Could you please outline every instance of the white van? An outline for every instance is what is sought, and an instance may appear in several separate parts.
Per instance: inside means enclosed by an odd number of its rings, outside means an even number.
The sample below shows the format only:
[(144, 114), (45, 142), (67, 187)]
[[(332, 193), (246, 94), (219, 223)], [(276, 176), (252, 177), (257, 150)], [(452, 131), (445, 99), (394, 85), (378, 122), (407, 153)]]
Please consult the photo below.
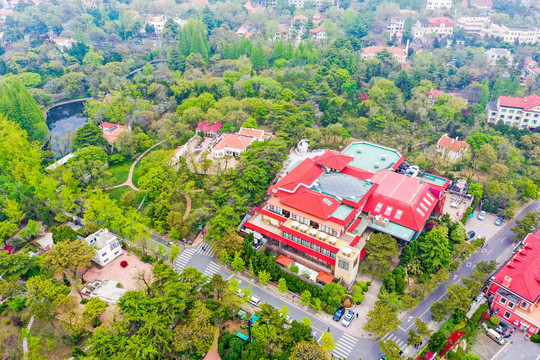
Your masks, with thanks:
[(258, 307), (261, 301), (261, 300), (253, 296), (251, 296), (249, 301), (247, 302), (250, 304), (254, 306), (257, 306)]
[(496, 342), (500, 345), (503, 345), (505, 341), (504, 342), (503, 336), (494, 330), (493, 329), (489, 329), (487, 332), (487, 336)]

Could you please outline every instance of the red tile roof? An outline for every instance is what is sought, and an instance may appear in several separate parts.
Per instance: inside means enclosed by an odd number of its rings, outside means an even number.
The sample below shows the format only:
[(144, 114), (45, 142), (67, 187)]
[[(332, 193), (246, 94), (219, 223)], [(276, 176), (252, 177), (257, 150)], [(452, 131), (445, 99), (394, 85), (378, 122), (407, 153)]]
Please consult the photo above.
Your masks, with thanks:
[(270, 188), (268, 192), (275, 194), (280, 190), (285, 194), (294, 192), (300, 184), (303, 184), (310, 187), (317, 178), (324, 172), (320, 166), (316, 165), (315, 160), (308, 158), (302, 162)]
[[(371, 180), (378, 185), (365, 204), (363, 211), (375, 215), (380, 214), (390, 220), (390, 221), (417, 231), (421, 230), (438, 202), (437, 196), (433, 194), (430, 190), (431, 185), (416, 178), (410, 177), (385, 169), (374, 174)], [(384, 215), (388, 207), (392, 208), (390, 215)], [(396, 217), (398, 209), (402, 211), (400, 218)], [(378, 211), (375, 210), (380, 202), (382, 205)]]
[(444, 134), (440, 139), (437, 144), (451, 150), (455, 152), (460, 152), (462, 148), (467, 148), (471, 146), (466, 141), (458, 140), (451, 138), (446, 134)]
[(208, 131), (212, 130), (217, 133), (223, 126), (223, 124), (219, 121), (214, 124), (207, 124), (205, 120), (198, 125), (198, 127), (199, 129), (204, 132), (208, 132)]
[(322, 271), (321, 270), (315, 279), (324, 283), (330, 283), (334, 280), (334, 276), (326, 273)]
[(443, 24), (448, 27), (453, 27), (456, 25), (455, 24), (451, 19), (444, 17), (437, 17), (433, 18), (429, 18), (428, 20), (430, 24), (430, 26), (434, 26), (438, 27), (442, 25), (440, 24)]
[[(494, 281), (511, 291), (528, 300), (534, 303), (540, 298), (540, 229), (534, 234), (529, 234), (525, 240), (523, 247), (495, 274)], [(505, 277), (511, 278), (509, 286), (503, 286)]]
[(104, 122), (98, 127), (102, 128), (103, 132), (103, 136), (107, 142), (111, 144), (117, 141), (120, 134), (124, 132), (129, 131), (129, 129), (127, 126), (108, 122)]
[(324, 154), (317, 158), (316, 157), (315, 163), (318, 165), (324, 166), (331, 169), (342, 171), (350, 162), (354, 160), (354, 157), (341, 154), (332, 150), (327, 150)]
[(246, 128), (242, 127), (238, 133), (240, 135), (250, 136), (257, 139), (266, 140), (268, 137), (263, 130), (248, 128)]
[(361, 53), (365, 55), (370, 54), (376, 54), (386, 49), (386, 50), (392, 54), (400, 56), (404, 56), (406, 55), (403, 49), (397, 47), (391, 46), (393, 47), (373, 46), (368, 46), (370, 47), (363, 48), (361, 52)]
[(304, 15), (303, 15), (299, 14), (301, 15), (296, 15), (293, 17), (293, 21), (297, 20), (302, 21), (307, 21), (307, 17)]
[(213, 146), (212, 150), (221, 150), (225, 148), (231, 148), (235, 149), (244, 150), (256, 139), (254, 137), (235, 134), (222, 134), (219, 139), (217, 143)]
[(524, 98), (504, 96), (500, 96), (499, 101), (499, 105), (505, 107), (510, 107), (523, 109), (524, 110), (528, 110), (540, 106), (540, 95), (534, 94)]
[(440, 90), (436, 90), (432, 88), (428, 91), (428, 92), (427, 96), (429, 97), (430, 95), (435, 99), (440, 96), (445, 94), (445, 92)]
[(325, 31), (324, 27), (323, 26), (319, 26), (315, 28), (310, 31), (312, 35), (316, 35), (317, 34)]
[(302, 211), (322, 219), (328, 219), (341, 204), (341, 202), (331, 196), (323, 194), (301, 186), (295, 193), (285, 197), (281, 197), (280, 203)]
[(290, 266), (293, 262), (293, 260), (283, 255), (280, 255), (275, 261), (280, 264), (286, 267)]

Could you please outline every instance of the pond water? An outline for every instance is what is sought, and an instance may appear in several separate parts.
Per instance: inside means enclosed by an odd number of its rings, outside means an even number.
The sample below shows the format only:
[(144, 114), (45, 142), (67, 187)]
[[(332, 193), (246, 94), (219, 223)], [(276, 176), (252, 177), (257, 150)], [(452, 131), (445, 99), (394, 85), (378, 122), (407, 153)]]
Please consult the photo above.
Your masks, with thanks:
[(71, 151), (71, 136), (76, 130), (84, 125), (88, 121), (87, 117), (83, 115), (84, 109), (84, 101), (83, 101), (56, 106), (52, 108), (47, 112), (46, 121), (50, 131), (51, 141), (51, 148), (57, 157), (62, 157)]

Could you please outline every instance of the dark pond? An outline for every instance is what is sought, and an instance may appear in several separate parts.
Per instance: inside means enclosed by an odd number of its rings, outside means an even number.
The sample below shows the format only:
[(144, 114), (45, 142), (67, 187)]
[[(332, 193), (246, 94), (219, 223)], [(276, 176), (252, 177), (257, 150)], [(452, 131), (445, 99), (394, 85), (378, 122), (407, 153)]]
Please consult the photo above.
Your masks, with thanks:
[(71, 142), (70, 137), (75, 131), (86, 123), (88, 119), (87, 117), (83, 115), (84, 109), (84, 101), (83, 101), (56, 106), (52, 108), (47, 112), (46, 121), (50, 131), (51, 141), (51, 148), (57, 157), (62, 157), (71, 151)]

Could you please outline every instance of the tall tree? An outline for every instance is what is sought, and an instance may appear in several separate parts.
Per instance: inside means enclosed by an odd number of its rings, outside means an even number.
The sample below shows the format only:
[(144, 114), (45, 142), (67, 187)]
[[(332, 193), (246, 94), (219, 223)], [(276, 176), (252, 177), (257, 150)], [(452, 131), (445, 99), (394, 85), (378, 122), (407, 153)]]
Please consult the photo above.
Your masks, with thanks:
[(399, 255), (396, 240), (389, 235), (384, 233), (375, 233), (370, 236), (365, 245), (366, 253), (366, 258), (363, 266), (363, 270), (379, 278), (381, 278), (391, 270), (392, 259)]
[(33, 140), (44, 142), (48, 139), (49, 133), (44, 116), (30, 93), (22, 83), (16, 79), (6, 81), (0, 80), (0, 114), (4, 114), (8, 119), (18, 124), (24, 130), (28, 133), (28, 137)]
[(377, 336), (381, 336), (391, 331), (396, 331), (401, 323), (397, 316), (397, 312), (388, 307), (377, 302), (376, 306), (368, 312), (367, 318), (368, 320), (364, 326), (364, 330), (373, 333)]
[(513, 240), (516, 242), (522, 241), (527, 235), (540, 227), (540, 211), (532, 212), (527, 211), (527, 212), (523, 219), (517, 220), (515, 222), (516, 224), (511, 230), (514, 234)]
[(262, 46), (262, 43), (259, 42), (258, 46), (252, 51), (250, 58), (252, 64), (254, 69), (258, 71), (265, 69), (268, 67), (268, 60), (266, 56), (265, 52)]
[(448, 229), (445, 225), (440, 225), (435, 227), (425, 236), (424, 241), (420, 242), (419, 246), (421, 251), (420, 258), (424, 267), (430, 272), (434, 273), (442, 267), (446, 267), (450, 264), (452, 257), (451, 248), (448, 239)]
[(301, 341), (294, 347), (291, 353), (289, 360), (329, 360), (330, 356), (328, 352), (320, 345), (314, 341)]

